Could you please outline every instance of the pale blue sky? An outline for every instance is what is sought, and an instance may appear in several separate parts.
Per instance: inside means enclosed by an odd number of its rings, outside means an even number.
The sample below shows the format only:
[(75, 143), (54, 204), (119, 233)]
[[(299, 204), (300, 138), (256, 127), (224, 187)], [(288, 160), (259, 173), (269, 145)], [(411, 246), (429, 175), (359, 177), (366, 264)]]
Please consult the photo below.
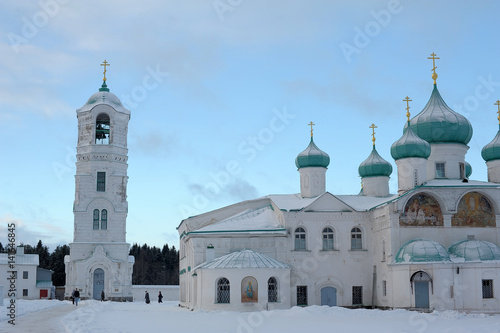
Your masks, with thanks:
[(247, 199), (270, 194), (299, 193), (299, 175), (294, 164), (295, 157), (309, 144), (309, 121), (315, 122), (315, 143), (330, 155), (331, 163), (327, 175), (327, 190), (334, 194), (357, 194), (361, 185), (356, 168), (371, 153), (370, 123), (377, 124), (376, 145), (380, 155), (395, 166), (390, 183), (392, 194), (397, 190), (397, 169), (390, 155), (390, 145), (400, 137), (405, 120), (404, 97), (410, 96), (412, 116), (423, 110), (432, 90), (430, 53), (435, 52), (441, 59), (437, 61), (438, 87), (448, 106), (468, 117), (475, 130), (466, 159), (473, 167), (472, 179), (486, 180), (486, 166), (480, 155), (481, 148), (493, 139), (498, 129), (494, 103), (500, 96), (498, 1), (350, 1), (270, 0), (102, 1), (44, 0), (0, 3), (0, 242), (5, 243), (7, 222), (17, 222), (17, 242), (35, 244), (39, 238), (51, 247), (73, 241), (74, 160), (77, 137), (76, 111), (102, 84), (102, 60), (109, 61), (108, 86), (132, 112), (129, 131), (128, 241), (160, 246), (166, 243), (178, 247), (177, 226), (183, 218)]

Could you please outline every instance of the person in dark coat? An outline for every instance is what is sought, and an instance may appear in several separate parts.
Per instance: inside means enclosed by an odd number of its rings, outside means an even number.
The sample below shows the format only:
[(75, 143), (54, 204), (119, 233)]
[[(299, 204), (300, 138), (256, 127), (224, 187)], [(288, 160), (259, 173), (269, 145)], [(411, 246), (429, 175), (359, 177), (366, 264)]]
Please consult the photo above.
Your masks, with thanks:
[(74, 293), (75, 305), (78, 306), (78, 303), (80, 299), (80, 294), (78, 289), (76, 289)]
[(101, 302), (104, 301), (105, 295), (104, 290), (102, 290), (101, 293)]
[(145, 295), (145, 300), (146, 304), (150, 304), (150, 299), (149, 294), (146, 290)]
[(72, 303), (74, 306), (75, 302), (75, 295), (74, 297), (75, 291), (76, 290), (75, 288), (72, 292), (71, 297)]
[(163, 296), (161, 292), (162, 291), (159, 291), (158, 298), (158, 303), (162, 303)]

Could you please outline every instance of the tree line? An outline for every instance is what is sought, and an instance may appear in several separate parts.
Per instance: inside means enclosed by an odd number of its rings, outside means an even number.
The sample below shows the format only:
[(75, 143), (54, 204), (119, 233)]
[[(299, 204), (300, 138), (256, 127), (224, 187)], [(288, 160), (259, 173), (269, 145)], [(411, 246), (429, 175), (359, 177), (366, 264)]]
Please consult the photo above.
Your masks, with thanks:
[[(134, 242), (128, 254), (135, 256), (135, 263), (133, 268), (132, 285), (179, 285), (179, 254), (174, 245), (170, 247), (166, 243), (161, 250), (155, 246), (151, 247), (146, 244), (140, 246)], [(65, 273), (64, 256), (70, 254), (70, 249), (68, 245), (60, 245), (50, 254), (48, 247), (39, 240), (36, 246), (23, 244), (25, 254), (39, 254), (39, 267), (53, 271), (52, 280), (54, 286), (65, 286)], [(0, 241), (0, 253), (7, 252)]]

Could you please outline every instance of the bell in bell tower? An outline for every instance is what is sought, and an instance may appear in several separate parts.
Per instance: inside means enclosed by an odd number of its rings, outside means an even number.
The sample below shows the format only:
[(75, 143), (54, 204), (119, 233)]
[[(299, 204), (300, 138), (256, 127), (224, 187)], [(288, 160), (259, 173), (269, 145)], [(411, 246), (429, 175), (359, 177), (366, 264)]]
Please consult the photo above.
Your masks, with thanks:
[(77, 110), (78, 128), (78, 137), (76, 162), (74, 214), (74, 238), (70, 246), (70, 255), (65, 257), (66, 273), (66, 286), (65, 295), (68, 299), (74, 289), (78, 289), (82, 298), (99, 299), (103, 289), (108, 300), (132, 300), (132, 271), (135, 257), (128, 255), (130, 244), (126, 242), (126, 221), (128, 206), (126, 191), (128, 178), (127, 173), (128, 163), (127, 134), (130, 111), (124, 107), (118, 98), (109, 91), (106, 82), (106, 67), (110, 65), (104, 60), (103, 82), (99, 91), (91, 96), (83, 107)]

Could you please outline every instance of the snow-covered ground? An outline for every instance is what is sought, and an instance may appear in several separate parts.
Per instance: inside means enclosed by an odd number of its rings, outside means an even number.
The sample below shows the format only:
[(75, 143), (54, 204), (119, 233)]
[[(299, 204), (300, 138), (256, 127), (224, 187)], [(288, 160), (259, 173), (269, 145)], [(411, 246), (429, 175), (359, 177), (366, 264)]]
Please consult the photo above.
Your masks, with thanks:
[(295, 307), (289, 310), (279, 310), (247, 313), (224, 311), (209, 312), (203, 311), (191, 311), (178, 307), (176, 302), (167, 302), (160, 304), (154, 302), (148, 305), (141, 302), (124, 303), (112, 302), (84, 301), (77, 307), (66, 301), (29, 301), (17, 300), (16, 305), (16, 329), (7, 323), (7, 298), (0, 310), (0, 332), (18, 331), (23, 332), (43, 332), (37, 313), (41, 313), (51, 326), (57, 328), (52, 332), (145, 332), (149, 331), (170, 332), (233, 332), (237, 333), (266, 332), (367, 332), (375, 333), (384, 332), (500, 332), (500, 315), (468, 314), (451, 311), (438, 311), (428, 314), (403, 310), (368, 310), (362, 309), (352, 310), (338, 307), (314, 306), (303, 308)]

